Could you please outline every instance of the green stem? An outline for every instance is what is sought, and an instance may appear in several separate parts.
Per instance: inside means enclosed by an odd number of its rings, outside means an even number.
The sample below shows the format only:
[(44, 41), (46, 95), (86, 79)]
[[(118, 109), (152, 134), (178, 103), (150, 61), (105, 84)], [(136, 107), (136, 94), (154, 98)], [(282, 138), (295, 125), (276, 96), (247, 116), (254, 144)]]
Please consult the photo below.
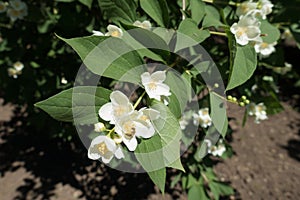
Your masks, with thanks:
[(227, 37), (227, 34), (224, 32), (208, 31), (211, 33), (209, 34), (216, 35), (223, 36)]
[(0, 27), (10, 29), (13, 27), (9, 24), (6, 24), (0, 23)]
[[(182, 0), (182, 10), (185, 11), (186, 9), (186, 0)], [(186, 19), (185, 18), (185, 14), (183, 12), (182, 16), (182, 20)]]
[(134, 109), (139, 105), (142, 99), (146, 93), (146, 92), (145, 90), (135, 103), (133, 107), (134, 107)]

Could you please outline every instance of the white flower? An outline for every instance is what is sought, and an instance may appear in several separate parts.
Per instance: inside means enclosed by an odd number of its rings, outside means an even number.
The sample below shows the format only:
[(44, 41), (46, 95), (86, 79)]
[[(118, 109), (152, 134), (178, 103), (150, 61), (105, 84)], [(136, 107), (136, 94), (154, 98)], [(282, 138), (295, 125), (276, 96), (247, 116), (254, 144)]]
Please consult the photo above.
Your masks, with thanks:
[(266, 15), (270, 14), (271, 12), (272, 14), (272, 8), (275, 6), (268, 0), (260, 0), (258, 3), (258, 8), (260, 9), (261, 13), (263, 19), (266, 19)]
[(194, 121), (193, 121), (195, 126), (196, 125), (200, 124), (201, 127), (206, 128), (209, 126), (211, 126), (212, 122), (212, 121), (209, 115), (209, 110), (208, 108), (204, 108), (199, 110), (198, 114), (196, 113), (193, 114)]
[(12, 78), (17, 78), (19, 74), (20, 76), (22, 73), (23, 67), (24, 69), (24, 64), (22, 62), (18, 61), (14, 63), (12, 68), (8, 68), (8, 75), (14, 77)]
[(185, 114), (183, 114), (180, 119), (179, 122), (179, 123), (181, 130), (185, 130), (186, 126), (189, 124), (189, 120), (190, 120), (189, 116), (188, 116)]
[(166, 78), (166, 74), (165, 71), (157, 71), (150, 75), (150, 73), (148, 72), (143, 73), (141, 76), (142, 85), (145, 87), (146, 92), (150, 98), (151, 98), (155, 99), (159, 101), (161, 100), (161, 96), (169, 96), (171, 95), (169, 86), (163, 83), (164, 82)]
[(114, 25), (108, 25), (107, 28), (108, 32), (104, 35), (107, 36), (118, 37), (122, 37), (123, 35), (123, 31), (118, 27)]
[(7, 14), (13, 22), (14, 21), (18, 19), (22, 19), (26, 16), (28, 15), (27, 9), (27, 5), (23, 2), (19, 0), (13, 0), (9, 1), (10, 8), (7, 10)]
[(66, 78), (64, 77), (62, 77), (61, 80), (61, 84), (67, 84), (68, 82)]
[(256, 9), (258, 4), (257, 2), (250, 1), (246, 1), (244, 2), (243, 2), (237, 7), (236, 14), (239, 16), (245, 15), (249, 12)]
[(254, 47), (257, 54), (258, 52), (262, 58), (265, 58), (272, 54), (272, 53), (276, 51), (275, 47), (273, 46), (277, 45), (277, 42), (271, 43), (270, 44), (265, 42), (264, 43), (260, 37), (259, 40), (255, 43)]
[(124, 143), (130, 151), (134, 151), (136, 149), (137, 145), (137, 141), (136, 137), (149, 138), (153, 136), (155, 132), (154, 125), (153, 127), (152, 120), (158, 119), (160, 113), (157, 111), (153, 109), (149, 108), (149, 109), (144, 108), (140, 109), (142, 110), (136, 111), (127, 116), (120, 119), (116, 124), (115, 131), (121, 136)]
[(218, 144), (213, 146), (210, 140), (208, 139), (204, 139), (204, 143), (206, 143), (207, 147), (207, 153), (212, 154), (214, 156), (219, 156), (221, 157), (226, 150), (226, 148), (224, 144), (223, 145), (223, 141), (221, 138), (218, 143)]
[(11, 76), (16, 79), (17, 78), (19, 77), (17, 76), (21, 74), (21, 71), (17, 71), (15, 68), (8, 68), (8, 75)]
[(235, 23), (231, 26), (230, 30), (235, 36), (237, 43), (241, 45), (246, 45), (250, 42), (248, 41), (255, 41), (260, 36), (261, 32), (260, 27), (260, 23), (258, 19), (253, 16), (248, 14), (249, 15), (241, 16), (240, 18), (238, 22), (239, 23)]
[(2, 13), (6, 12), (7, 8), (7, 6), (5, 2), (1, 1), (0, 2), (0, 13)]
[(265, 107), (264, 103), (260, 103), (256, 105), (255, 103), (250, 103), (248, 106), (248, 114), (251, 116), (255, 116), (255, 123), (260, 123), (261, 120), (265, 120), (268, 119), (266, 111), (266, 105)]
[(111, 102), (109, 103), (104, 104), (99, 110), (99, 117), (106, 121), (110, 121), (110, 124), (115, 124), (116, 121), (120, 118), (129, 114), (134, 110), (132, 105), (126, 95), (119, 91), (113, 91), (110, 95)]
[(106, 128), (104, 124), (100, 122), (99, 122), (95, 124), (94, 125), (94, 131), (97, 132), (101, 132), (106, 130)]
[(134, 22), (133, 25), (141, 28), (147, 29), (151, 29), (152, 25), (151, 25), (150, 21), (146, 20), (142, 22), (138, 20)]
[(113, 157), (114, 156), (119, 159), (124, 158), (124, 155), (120, 147), (116, 145), (116, 143), (110, 138), (106, 136), (98, 136), (92, 140), (91, 144), (88, 150), (88, 157), (93, 160), (97, 160), (101, 158), (104, 163), (109, 163)]
[(104, 34), (102, 32), (93, 30), (92, 32), (94, 36), (104, 36)]
[(18, 61), (14, 63), (13, 66), (17, 71), (22, 71), (24, 67), (24, 64), (22, 62)]
[(226, 150), (225, 146), (222, 144), (217, 145), (219, 146), (214, 146), (209, 150), (212, 152), (210, 152), (213, 156), (217, 156), (221, 157)]

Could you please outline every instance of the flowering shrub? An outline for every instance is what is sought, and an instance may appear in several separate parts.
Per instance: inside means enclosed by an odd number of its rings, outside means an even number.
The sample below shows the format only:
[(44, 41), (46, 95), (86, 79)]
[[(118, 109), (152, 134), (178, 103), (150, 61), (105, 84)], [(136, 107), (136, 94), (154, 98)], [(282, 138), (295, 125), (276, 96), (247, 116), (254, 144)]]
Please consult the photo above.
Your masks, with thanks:
[[(58, 0), (51, 2), (44, 2), (12, 0), (0, 2), (0, 25), (1, 77), (0, 81), (8, 100), (13, 101), (20, 91), (26, 94), (15, 103), (28, 104), (28, 111), (34, 124), (34, 117), (39, 117), (38, 124), (44, 130), (48, 124), (50, 135), (59, 129), (59, 135), (66, 139), (71, 137), (70, 125), (66, 123), (63, 127), (53, 121), (47, 124), (40, 124), (40, 117), (50, 120), (44, 114), (32, 106), (35, 101), (35, 106), (45, 111), (54, 119), (65, 122), (72, 122), (87, 149), (87, 155), (90, 159), (99, 160), (111, 167), (128, 172), (147, 172), (154, 183), (164, 192), (167, 172), (167, 168), (177, 169), (177, 174), (171, 183), (171, 187), (180, 183), (183, 189), (187, 190), (190, 199), (218, 199), (222, 196), (233, 194), (233, 189), (218, 180), (212, 170), (211, 160), (217, 157), (225, 158), (231, 155), (231, 149), (225, 137), (229, 132), (226, 111), (226, 103), (233, 103), (245, 108), (244, 123), (249, 115), (257, 123), (268, 119), (268, 114), (274, 114), (282, 110), (278, 97), (278, 81), (281, 77), (297, 80), (299, 74), (290, 64), (285, 62), (282, 43), (299, 46), (299, 23), (296, 12), (290, 7), (297, 0), (273, 2), (266, 0), (237, 2), (229, 1), (197, 0), (183, 1), (157, 0), (118, 0), (114, 1), (104, 0), (95, 1), (89, 0)], [(16, 84), (14, 90), (9, 89)]]

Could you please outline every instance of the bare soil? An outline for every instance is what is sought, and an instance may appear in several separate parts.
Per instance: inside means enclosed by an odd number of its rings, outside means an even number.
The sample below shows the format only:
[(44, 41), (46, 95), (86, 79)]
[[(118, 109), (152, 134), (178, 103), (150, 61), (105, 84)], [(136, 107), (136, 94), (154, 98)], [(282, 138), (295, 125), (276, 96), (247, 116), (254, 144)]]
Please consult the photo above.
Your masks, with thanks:
[[(23, 119), (15, 116), (19, 116), (10, 104), (0, 106), (0, 200), (23, 199), (45, 199), (70, 200), (77, 199), (81, 200), (90, 199), (146, 199), (157, 200), (163, 198), (145, 174), (125, 174), (103, 166), (97, 162), (90, 161), (86, 157), (86, 152), (79, 142), (68, 144), (55, 139), (50, 141), (43, 139), (35, 140), (32, 134), (23, 132), (21, 124)], [(296, 200), (300, 197), (300, 113), (294, 111), (291, 106), (284, 104), (285, 111), (272, 117), (256, 125), (250, 117), (245, 127), (240, 126), (243, 113), (243, 109), (230, 105), (229, 114), (233, 119), (229, 122), (234, 131), (230, 142), (234, 151), (233, 157), (220, 162), (215, 166), (215, 171), (221, 180), (229, 182), (236, 189), (236, 194), (231, 199), (255, 200), (264, 199), (291, 199)], [(178, 189), (172, 192), (169, 188), (164, 199), (172, 199), (176, 196), (180, 199), (187, 199), (187, 195)]]

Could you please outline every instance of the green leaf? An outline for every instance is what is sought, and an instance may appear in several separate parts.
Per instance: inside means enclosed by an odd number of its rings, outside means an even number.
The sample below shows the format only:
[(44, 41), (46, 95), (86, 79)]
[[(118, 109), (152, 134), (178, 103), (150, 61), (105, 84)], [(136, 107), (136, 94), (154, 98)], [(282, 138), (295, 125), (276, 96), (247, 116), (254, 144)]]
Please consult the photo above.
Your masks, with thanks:
[(104, 13), (104, 17), (105, 16), (113, 21), (117, 22), (132, 23), (136, 20), (136, 12), (137, 6), (135, 2), (136, 1), (128, 0), (98, 0), (98, 3), (102, 12)]
[(191, 18), (195, 21), (197, 25), (199, 24), (205, 15), (205, 3), (200, 0), (193, 0), (191, 1), (190, 2)]
[(191, 96), (191, 92), (189, 92), (193, 89), (191, 87), (186, 80), (177, 74), (172, 71), (167, 72), (167, 77), (165, 81), (165, 82), (170, 88), (170, 90), (172, 94), (169, 98), (170, 101), (169, 106), (170, 110), (175, 116), (175, 117), (179, 119), (184, 111), (187, 105), (188, 99), (189, 101), (192, 97)]
[(199, 30), (197, 23), (192, 19), (186, 18), (188, 19), (183, 20), (180, 24), (178, 30), (179, 32), (184, 34), (190, 37), (196, 41), (196, 42), (200, 43), (204, 41), (204, 40), (210, 36), (210, 34), (208, 30)]
[(144, 63), (137, 52), (133, 50), (131, 46), (124, 41), (118, 38), (113, 37), (97, 36), (90, 36), (86, 37), (82, 37), (69, 39), (60, 38), (68, 44), (75, 50), (89, 70), (96, 74), (118, 80), (136, 83), (140, 83), (140, 76), (145, 70), (143, 66)]
[(140, 0), (140, 4), (142, 9), (160, 26), (164, 27), (168, 27), (169, 19), (168, 9), (167, 4), (165, 0)]
[[(161, 38), (159, 33), (152, 32), (152, 31), (140, 28), (138, 28), (134, 26), (124, 25), (129, 29), (128, 34), (124, 35), (123, 39), (135, 49), (137, 49), (137, 52), (144, 56), (146, 56), (150, 58), (154, 58), (154, 60), (158, 60), (164, 62), (169, 58), (170, 54), (170, 49), (168, 45), (165, 40), (165, 39)], [(154, 31), (158, 29), (162, 29), (157, 27)]]
[(226, 90), (229, 90), (234, 88), (246, 82), (253, 74), (256, 68), (257, 64), (257, 56), (255, 51), (253, 47), (249, 45), (245, 45), (247, 46), (239, 46), (237, 47), (235, 56), (232, 69), (231, 68), (229, 82), (227, 86)]
[(224, 26), (224, 25), (220, 20), (220, 14), (218, 10), (214, 7), (209, 5), (206, 5), (205, 8), (205, 12), (206, 14), (203, 21), (202, 26), (205, 27), (210, 27), (214, 26), (215, 27)]
[(68, 122), (73, 122), (83, 124), (93, 124), (98, 122), (98, 111), (100, 107), (109, 101), (110, 90), (101, 87), (81, 86), (65, 90), (49, 98), (40, 102), (36, 103), (35, 106), (43, 110), (56, 120)]
[(158, 187), (164, 195), (165, 186), (166, 176), (166, 168), (164, 168), (162, 169), (150, 172), (148, 172), (149, 177), (150, 177), (154, 184), (158, 186)]
[(94, 0), (79, 0), (79, 2), (80, 2), (86, 6), (87, 6), (90, 10), (93, 2), (93, 1)]
[(215, 127), (222, 136), (225, 137), (227, 132), (228, 125), (227, 114), (226, 115), (225, 101), (222, 97), (222, 96), (214, 92), (210, 92), (210, 97), (211, 113), (210, 113), (213, 123)]
[(154, 121), (154, 125), (161, 139), (161, 142), (163, 149), (162, 149), (164, 157), (164, 162), (167, 166), (171, 166), (170, 165), (174, 168), (179, 169), (183, 169), (181, 162), (178, 162), (178, 159), (180, 159), (180, 140), (182, 136), (182, 132), (179, 123), (177, 119), (167, 106), (160, 102), (155, 102), (152, 107), (154, 109), (159, 111), (160, 113), (160, 119)]
[(194, 185), (189, 189), (188, 194), (188, 199), (193, 200), (198, 200), (196, 199), (203, 200), (209, 200), (209, 199), (206, 194), (204, 188), (204, 187), (205, 186), (201, 185), (195, 184), (197, 185)]
[(264, 42), (269, 43), (273, 43), (277, 41), (280, 37), (280, 33), (279, 29), (274, 26), (271, 24), (266, 20), (262, 20), (261, 23), (260, 27), (261, 31), (262, 34), (266, 34), (267, 35), (262, 37), (262, 38)]
[(220, 198), (220, 196), (228, 196), (234, 194), (233, 188), (228, 185), (224, 184), (224, 183), (212, 181), (213, 182), (209, 182), (209, 187), (212, 193), (216, 200), (219, 200)]
[(179, 169), (184, 171), (182, 165), (180, 161), (180, 141), (182, 133), (177, 119), (172, 113), (167, 106), (160, 102), (155, 102), (152, 108), (160, 112), (160, 119), (153, 121), (155, 129), (157, 130), (157, 134), (155, 134), (152, 138), (142, 141), (138, 146), (135, 152), (137, 159), (146, 171), (150, 171), (157, 170), (164, 167), (170, 166), (174, 168)]

